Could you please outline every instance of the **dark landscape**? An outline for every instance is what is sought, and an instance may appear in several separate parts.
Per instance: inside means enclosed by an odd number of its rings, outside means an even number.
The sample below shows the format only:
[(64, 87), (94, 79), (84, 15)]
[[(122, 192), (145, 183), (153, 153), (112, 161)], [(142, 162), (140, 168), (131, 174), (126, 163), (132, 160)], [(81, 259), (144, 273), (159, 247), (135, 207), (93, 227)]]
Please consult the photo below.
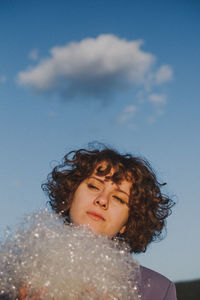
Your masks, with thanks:
[(180, 300), (200, 300), (200, 279), (198, 280), (189, 281), (177, 282), (175, 283), (177, 292), (177, 299)]

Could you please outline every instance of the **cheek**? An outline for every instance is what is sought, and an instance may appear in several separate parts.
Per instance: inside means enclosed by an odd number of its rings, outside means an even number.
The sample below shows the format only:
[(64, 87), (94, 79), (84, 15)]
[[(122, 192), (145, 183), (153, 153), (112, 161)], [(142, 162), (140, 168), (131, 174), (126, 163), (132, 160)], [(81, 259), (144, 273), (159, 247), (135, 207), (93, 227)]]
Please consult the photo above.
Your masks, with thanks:
[(124, 208), (125, 209), (114, 209), (111, 214), (115, 220), (115, 224), (117, 225), (117, 223), (119, 227), (123, 226), (127, 223), (129, 215), (129, 210)]
[(84, 189), (77, 189), (77, 190), (74, 195), (71, 206), (69, 211), (71, 220), (74, 223), (79, 223), (83, 216), (85, 209), (86, 211), (87, 205), (87, 199), (88, 199), (85, 194)]
[(79, 224), (81, 217), (81, 213), (82, 209), (81, 208), (76, 202), (77, 201), (73, 201), (72, 205), (71, 206), (69, 211), (70, 219), (72, 223)]
[(77, 218), (80, 211), (81, 211), (81, 206), (80, 208), (81, 201), (79, 201), (79, 198), (78, 198), (76, 193), (75, 193), (73, 198), (71, 206), (69, 211), (70, 217), (70, 218), (73, 223), (76, 222), (76, 218)]
[(124, 216), (123, 214), (124, 218), (124, 224), (126, 224), (128, 220), (129, 216), (129, 208), (127, 207), (124, 211)]

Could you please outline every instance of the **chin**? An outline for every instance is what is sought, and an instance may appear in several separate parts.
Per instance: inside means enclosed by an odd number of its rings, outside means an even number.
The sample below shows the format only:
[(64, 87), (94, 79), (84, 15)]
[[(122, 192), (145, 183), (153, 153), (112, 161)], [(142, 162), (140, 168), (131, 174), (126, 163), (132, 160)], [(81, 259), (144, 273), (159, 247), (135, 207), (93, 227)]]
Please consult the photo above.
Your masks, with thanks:
[(108, 235), (105, 233), (104, 232), (102, 229), (98, 228), (99, 227), (94, 225), (94, 224), (89, 223), (85, 225), (88, 227), (89, 231), (90, 230), (94, 233), (104, 235)]

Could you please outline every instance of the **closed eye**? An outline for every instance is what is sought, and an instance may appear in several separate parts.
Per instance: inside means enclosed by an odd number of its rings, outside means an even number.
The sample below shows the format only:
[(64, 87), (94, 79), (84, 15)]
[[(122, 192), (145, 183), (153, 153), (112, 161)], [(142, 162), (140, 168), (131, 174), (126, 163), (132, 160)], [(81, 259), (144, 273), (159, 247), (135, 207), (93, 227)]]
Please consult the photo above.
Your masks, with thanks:
[(89, 183), (88, 186), (90, 189), (99, 190), (99, 188), (98, 187), (94, 185)]
[(117, 196), (113, 196), (116, 200), (123, 204), (127, 203), (124, 201), (124, 200)]

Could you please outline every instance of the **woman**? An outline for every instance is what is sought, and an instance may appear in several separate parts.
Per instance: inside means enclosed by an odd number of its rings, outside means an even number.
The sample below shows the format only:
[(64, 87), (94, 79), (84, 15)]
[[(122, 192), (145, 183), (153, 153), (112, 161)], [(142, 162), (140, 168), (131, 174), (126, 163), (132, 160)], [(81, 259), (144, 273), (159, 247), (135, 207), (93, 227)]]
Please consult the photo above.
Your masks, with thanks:
[[(171, 212), (171, 208), (174, 204), (173, 201), (161, 193), (161, 189), (164, 184), (160, 184), (157, 180), (155, 175), (147, 161), (129, 154), (123, 155), (114, 150), (108, 148), (100, 149), (96, 149), (91, 151), (83, 149), (71, 152), (66, 155), (62, 164), (54, 168), (48, 178), (48, 182), (43, 185), (43, 189), (48, 195), (50, 199), (49, 203), (54, 211), (62, 216), (65, 222), (70, 222), (80, 225), (87, 225), (90, 230), (96, 233), (113, 237), (117, 236), (128, 243), (132, 252), (136, 253), (145, 252), (150, 243), (160, 238), (163, 229), (165, 225), (165, 221)], [(144, 300), (176, 300), (176, 293), (174, 284), (166, 278), (158, 273), (141, 266), (143, 297)]]
[[(130, 251), (136, 253), (145, 252), (150, 243), (160, 238), (166, 219), (171, 212), (171, 208), (174, 204), (173, 201), (161, 193), (161, 189), (164, 184), (160, 184), (157, 180), (155, 175), (149, 164), (144, 160), (129, 154), (123, 155), (114, 150), (107, 148), (102, 149), (88, 150), (82, 149), (68, 153), (65, 157), (62, 164), (54, 168), (47, 181), (42, 187), (49, 197), (49, 202), (53, 210), (63, 218), (65, 224), (85, 225), (91, 231), (102, 236), (108, 236), (115, 240), (124, 241), (130, 246)], [(165, 277), (151, 270), (140, 266), (142, 282), (142, 290), (143, 300), (176, 300), (176, 293), (174, 284)], [(23, 286), (20, 290), (19, 297), (22, 300), (26, 299), (29, 292), (27, 287)], [(42, 297), (40, 290), (28, 297), (28, 299), (37, 300)], [(106, 300), (110, 298), (105, 295)], [(96, 268), (93, 264), (92, 269)]]

